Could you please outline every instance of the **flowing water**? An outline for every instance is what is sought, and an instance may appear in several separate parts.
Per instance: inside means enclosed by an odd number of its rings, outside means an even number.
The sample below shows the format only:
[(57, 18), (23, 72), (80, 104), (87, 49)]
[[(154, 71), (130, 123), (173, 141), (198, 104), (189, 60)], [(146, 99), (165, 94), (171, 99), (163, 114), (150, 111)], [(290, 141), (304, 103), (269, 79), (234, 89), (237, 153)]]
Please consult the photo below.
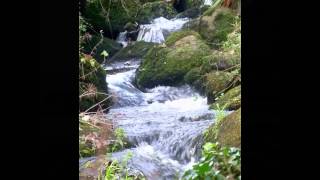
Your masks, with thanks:
[(122, 44), (123, 47), (126, 47), (128, 44), (126, 37), (127, 35), (127, 31), (123, 31), (125, 32), (120, 32), (116, 40), (118, 43)]
[[(139, 66), (141, 60), (133, 59), (126, 62), (117, 62), (106, 66), (109, 91), (114, 95), (114, 104), (106, 116), (113, 121), (116, 127), (123, 128), (129, 140), (133, 147), (120, 152), (112, 153), (113, 158), (120, 159), (130, 151), (133, 155), (128, 164), (131, 168), (141, 171), (149, 180), (171, 180), (179, 178), (187, 168), (191, 167), (200, 157), (203, 132), (214, 122), (215, 112), (209, 109), (206, 98), (200, 95), (190, 87), (186, 85), (178, 87), (160, 86), (142, 92), (134, 86), (133, 82), (136, 70)], [(138, 40), (161, 43), (165, 40), (166, 34), (179, 30), (188, 19), (180, 19), (168, 20), (164, 18), (156, 18), (151, 25), (143, 25), (139, 33)], [(121, 33), (118, 41), (124, 42), (124, 33)], [(84, 160), (80, 160), (80, 164), (84, 162)]]
[(212, 1), (214, 0), (205, 0), (204, 3), (204, 5), (210, 5), (211, 6), (213, 2)]
[(173, 19), (169, 20), (163, 17), (159, 17), (159, 18), (154, 19), (151, 24), (139, 25), (140, 30), (137, 39), (137, 41), (142, 41), (158, 43), (163, 43), (168, 35), (173, 32), (180, 30), (185, 23), (189, 21), (189, 19), (187, 18), (181, 18)]
[(114, 105), (110, 110), (106, 117), (113, 120), (116, 126), (124, 129), (129, 141), (135, 147), (120, 152), (114, 153), (112, 157), (120, 159), (129, 151), (133, 152), (133, 157), (129, 162), (129, 166), (142, 172), (146, 176), (148, 180), (165, 180), (174, 179), (179, 176), (199, 158), (203, 133), (207, 127), (214, 122), (214, 111), (208, 110), (207, 99), (201, 96), (190, 87), (186, 85), (180, 87), (160, 86), (148, 90), (143, 92), (136, 88), (133, 84), (136, 68), (139, 66), (140, 60), (134, 60), (124, 63), (116, 63), (108, 66), (107, 70), (114, 73), (106, 75), (110, 93), (117, 97)]

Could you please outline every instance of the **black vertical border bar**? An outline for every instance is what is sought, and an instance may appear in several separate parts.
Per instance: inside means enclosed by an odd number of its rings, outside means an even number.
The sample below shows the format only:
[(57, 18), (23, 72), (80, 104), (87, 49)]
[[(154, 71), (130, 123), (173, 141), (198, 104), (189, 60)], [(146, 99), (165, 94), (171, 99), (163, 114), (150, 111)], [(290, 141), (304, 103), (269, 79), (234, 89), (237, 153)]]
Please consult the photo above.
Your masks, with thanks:
[(71, 1), (56, 0), (54, 1), (40, 1), (40, 107), (41, 111), (40, 120), (40, 137), (39, 141), (41, 154), (39, 158), (42, 162), (40, 164), (41, 171), (43, 179), (78, 179), (78, 121), (78, 40), (78, 1), (75, 0)]

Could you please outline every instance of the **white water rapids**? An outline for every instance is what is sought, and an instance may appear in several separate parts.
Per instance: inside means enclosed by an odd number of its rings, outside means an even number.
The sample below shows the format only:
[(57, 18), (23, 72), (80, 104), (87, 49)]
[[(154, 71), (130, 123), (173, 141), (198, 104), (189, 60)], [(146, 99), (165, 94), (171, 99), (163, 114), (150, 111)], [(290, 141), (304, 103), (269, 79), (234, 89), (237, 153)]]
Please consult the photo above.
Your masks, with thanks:
[(159, 18), (154, 19), (151, 24), (147, 24), (141, 25), (139, 27), (139, 33), (137, 39), (137, 41), (141, 41), (159, 43), (163, 43), (168, 35), (173, 32), (180, 30), (185, 23), (189, 21), (189, 19), (187, 18), (181, 18), (173, 19), (169, 20), (163, 17), (159, 17)]
[(172, 180), (178, 177), (199, 158), (201, 147), (203, 133), (214, 121), (214, 111), (208, 109), (206, 98), (201, 96), (190, 87), (186, 85), (180, 87), (160, 86), (147, 90), (147, 92), (143, 92), (136, 88), (132, 83), (134, 78), (136, 69), (139, 65), (139, 61), (130, 61), (125, 64), (121, 63), (116, 63), (107, 67), (107, 69), (112, 70), (119, 68), (125, 68), (130, 70), (107, 75), (107, 80), (110, 92), (116, 97), (114, 106), (107, 115), (107, 119), (112, 119), (117, 127), (123, 128), (130, 142), (134, 147), (120, 152), (114, 153), (113, 157), (119, 159), (129, 151), (133, 152), (133, 157), (129, 162), (129, 166), (142, 172), (146, 176), (148, 180)]

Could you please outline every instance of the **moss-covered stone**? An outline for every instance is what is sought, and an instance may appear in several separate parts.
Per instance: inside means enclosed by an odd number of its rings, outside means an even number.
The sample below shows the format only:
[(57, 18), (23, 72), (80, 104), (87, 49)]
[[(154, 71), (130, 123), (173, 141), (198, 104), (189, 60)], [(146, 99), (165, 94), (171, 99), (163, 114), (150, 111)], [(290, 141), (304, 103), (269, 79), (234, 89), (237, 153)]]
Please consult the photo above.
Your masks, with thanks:
[(236, 110), (241, 107), (241, 85), (240, 85), (233, 88), (228, 91), (216, 101), (210, 107), (211, 109), (215, 109), (219, 104), (219, 107), (224, 107), (226, 111), (227, 110)]
[(150, 49), (154, 46), (154, 43), (139, 41), (140, 42), (135, 42), (122, 49), (113, 56), (110, 60), (111, 61), (124, 61), (135, 58), (142, 58), (148, 51)]
[[(194, 67), (198, 67), (202, 64), (201, 59), (204, 56), (208, 55), (210, 52), (210, 48), (200, 39), (198, 35), (193, 35), (191, 34), (184, 37), (177, 38), (178, 40), (174, 42), (168, 43), (172, 46), (166, 47), (161, 45), (153, 48), (149, 51), (142, 61), (141, 65), (137, 71), (136, 78), (136, 84), (141, 88), (151, 88), (157, 85), (176, 85), (183, 82), (185, 74)], [(171, 34), (167, 39), (172, 39)]]
[(205, 95), (205, 77), (202, 73), (201, 75), (200, 67), (196, 67), (192, 69), (184, 76), (184, 81), (188, 84), (194, 87), (200, 94)]
[(221, 71), (214, 71), (216, 72), (211, 72), (207, 74), (206, 75), (206, 91), (208, 103), (213, 103), (217, 97), (222, 91), (227, 89), (229, 84), (232, 82), (234, 75), (235, 74), (227, 72)]
[(183, 29), (190, 29), (199, 32), (199, 34), (212, 46), (210, 47), (220, 48), (223, 42), (227, 40), (227, 35), (232, 32), (235, 28), (233, 24), (237, 21), (238, 21), (236, 12), (226, 8), (214, 8), (212, 7), (207, 10), (202, 16), (187, 23), (183, 26)]
[[(122, 48), (121, 44), (120, 44), (113, 40), (108, 38), (104, 37), (102, 43), (95, 48), (97, 48), (94, 52), (96, 53), (92, 56), (100, 63), (102, 63), (104, 60), (102, 55), (101, 57), (101, 52), (105, 50), (108, 52), (109, 56), (112, 56)], [(90, 36), (92, 35), (86, 35), (83, 46), (84, 49), (83, 50), (84, 53), (89, 54), (101, 39), (101, 36), (95, 36), (97, 35)]]
[(145, 24), (150, 23), (153, 19), (157, 17), (161, 17), (161, 16), (166, 18), (169, 19), (173, 18), (177, 13), (176, 11), (171, 4), (164, 1), (158, 1), (154, 2), (150, 2), (143, 4), (138, 13), (137, 18), (137, 22), (143, 24)]
[(241, 108), (237, 109), (239, 110), (233, 112), (222, 119), (218, 122), (214, 123), (213, 125), (208, 128), (207, 133), (205, 137), (205, 142), (219, 142), (222, 146), (237, 147), (241, 148)]
[(203, 60), (203, 63), (201, 67), (201, 73), (203, 74), (208, 73), (212, 71), (225, 70), (234, 66), (238, 64), (240, 64), (240, 57), (232, 55), (227, 54), (227, 53), (215, 51), (215, 52), (208, 56), (203, 57), (202, 62)]
[(204, 16), (201, 18), (200, 25), (200, 29), (199, 33), (206, 39), (214, 46), (218, 47), (220, 46), (222, 42), (227, 40), (227, 35), (233, 31), (234, 27), (232, 24), (234, 24), (236, 20), (235, 16), (237, 15), (232, 11), (228, 9), (221, 8), (216, 10), (209, 16)]
[(190, 35), (194, 36), (198, 39), (201, 39), (201, 37), (197, 32), (188, 30), (181, 30), (183, 31), (178, 31), (173, 33), (168, 36), (165, 42), (166, 46), (170, 46), (169, 47), (174, 45), (177, 41), (185, 37)]
[[(106, 80), (106, 73), (105, 71), (97, 61), (93, 58), (89, 56), (84, 56), (86, 57), (81, 57), (81, 61), (79, 63), (79, 94), (82, 95), (89, 92), (92, 94), (90, 95), (81, 96), (79, 100), (79, 108), (80, 112), (84, 111), (91, 107), (97, 103), (105, 99), (108, 95), (108, 90)], [(106, 100), (99, 105), (103, 108), (106, 108), (111, 105), (109, 100)], [(95, 107), (90, 110), (93, 111), (97, 110), (99, 106)]]

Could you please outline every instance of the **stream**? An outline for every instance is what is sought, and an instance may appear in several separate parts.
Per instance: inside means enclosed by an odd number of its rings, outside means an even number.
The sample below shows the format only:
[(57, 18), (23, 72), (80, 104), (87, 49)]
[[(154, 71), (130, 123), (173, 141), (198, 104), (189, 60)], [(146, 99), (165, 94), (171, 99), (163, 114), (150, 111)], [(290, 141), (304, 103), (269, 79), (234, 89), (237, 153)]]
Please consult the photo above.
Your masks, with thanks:
[[(132, 151), (133, 157), (128, 161), (128, 166), (142, 172), (148, 180), (172, 180), (181, 177), (184, 171), (188, 168), (200, 158), (202, 141), (204, 132), (214, 121), (215, 114), (213, 110), (209, 110), (206, 97), (203, 97), (189, 86), (185, 85), (179, 87), (163, 86), (159, 86), (142, 92), (133, 85), (136, 70), (139, 66), (141, 59), (133, 59), (126, 62), (117, 62), (107, 65), (106, 69), (108, 73), (106, 78), (110, 92), (115, 98), (115, 102), (110, 111), (106, 116), (113, 121), (116, 127), (123, 128), (129, 141), (134, 147), (119, 152), (113, 153), (112, 157), (116, 159), (121, 159), (128, 151)], [(179, 30), (187, 19), (176, 19), (171, 21), (161, 18), (157, 18), (153, 24), (143, 25), (137, 40), (142, 40), (159, 43), (163, 42), (167, 34), (174, 31)], [(123, 32), (120, 36), (124, 36)], [(123, 39), (122, 37), (117, 39)]]

